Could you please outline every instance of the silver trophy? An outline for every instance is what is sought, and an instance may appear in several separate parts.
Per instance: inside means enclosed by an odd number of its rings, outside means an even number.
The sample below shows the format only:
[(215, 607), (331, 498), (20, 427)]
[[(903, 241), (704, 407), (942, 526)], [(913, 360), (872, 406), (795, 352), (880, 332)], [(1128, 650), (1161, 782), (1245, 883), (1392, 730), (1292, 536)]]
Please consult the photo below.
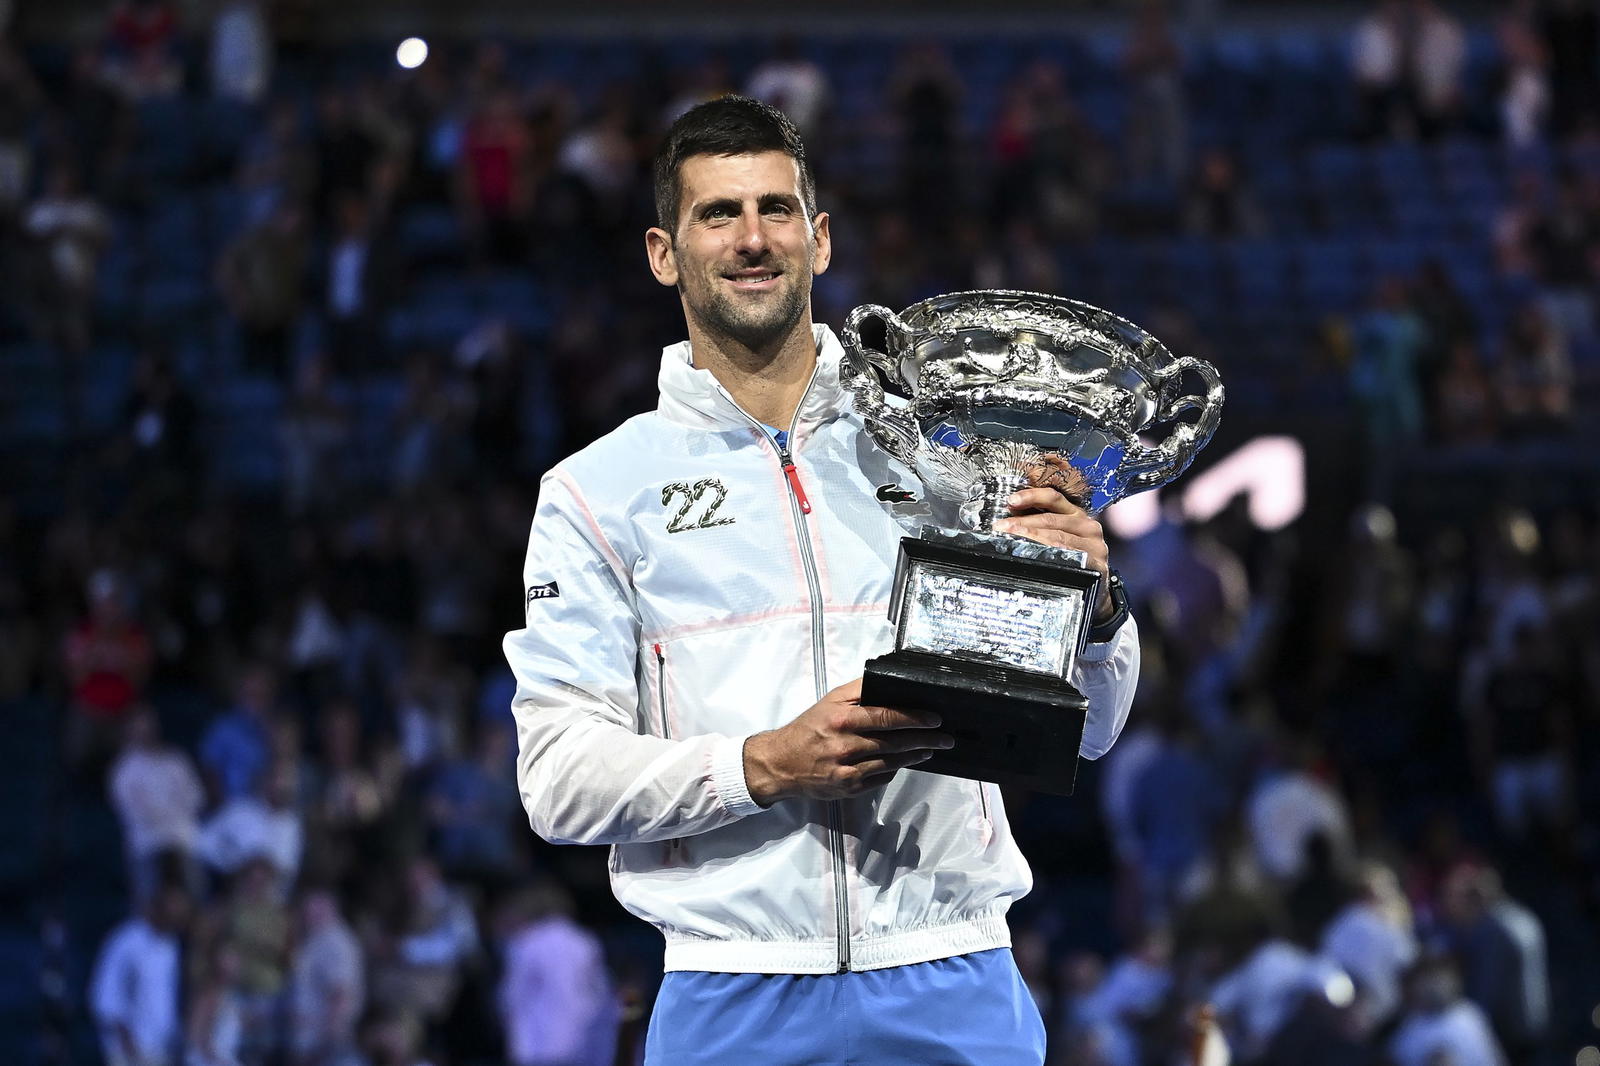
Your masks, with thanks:
[[(1203, 360), (1173, 356), (1157, 339), (1125, 319), (1076, 300), (1032, 292), (983, 290), (937, 296), (898, 313), (873, 304), (854, 308), (845, 322), (842, 377), (873, 440), (922, 479), (926, 491), (956, 504), (962, 530), (925, 526), (918, 537), (902, 540), (889, 614), (896, 628), (896, 650), (867, 663), (862, 700), (873, 705), (937, 710), (957, 745), (917, 766), (922, 770), (1070, 793), (1088, 702), (1069, 679), (1088, 636), (1100, 578), (1081, 553), (994, 531), (1012, 491), (1031, 485), (1052, 486), (1094, 515), (1125, 495), (1164, 485), (1184, 472), (1217, 428), (1224, 392), (1215, 369)], [(1166, 426), (1157, 443), (1143, 442)]]

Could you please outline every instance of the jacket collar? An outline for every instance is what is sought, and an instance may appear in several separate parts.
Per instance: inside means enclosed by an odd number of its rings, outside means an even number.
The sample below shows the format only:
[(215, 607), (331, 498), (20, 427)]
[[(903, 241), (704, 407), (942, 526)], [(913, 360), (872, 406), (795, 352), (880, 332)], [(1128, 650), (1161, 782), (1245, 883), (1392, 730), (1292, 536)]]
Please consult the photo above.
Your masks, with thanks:
[[(658, 382), (660, 393), (658, 412), (671, 421), (697, 428), (714, 430), (751, 427), (752, 421), (710, 371), (692, 366), (690, 341), (683, 341), (663, 349)], [(844, 353), (840, 342), (828, 325), (813, 324), (817, 353), (817, 365), (815, 375), (802, 400), (795, 425), (798, 432), (830, 420), (847, 406), (848, 398), (839, 381), (840, 362)]]

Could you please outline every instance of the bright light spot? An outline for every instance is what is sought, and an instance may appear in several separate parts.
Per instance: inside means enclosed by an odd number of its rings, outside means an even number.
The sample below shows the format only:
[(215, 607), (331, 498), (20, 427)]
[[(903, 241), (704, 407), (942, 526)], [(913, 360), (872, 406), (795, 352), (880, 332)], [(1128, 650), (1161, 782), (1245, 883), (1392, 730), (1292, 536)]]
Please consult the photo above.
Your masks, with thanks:
[(420, 38), (412, 37), (406, 39), (399, 44), (396, 51), (396, 61), (402, 67), (408, 69), (414, 69), (422, 65), (428, 57), (429, 51), (427, 43)]
[(1103, 515), (1108, 528), (1119, 537), (1125, 540), (1137, 539), (1154, 529), (1160, 520), (1160, 502), (1157, 492), (1153, 490), (1124, 498), (1105, 510)]
[(1208, 469), (1188, 480), (1183, 495), (1183, 511), (1190, 520), (1205, 522), (1225, 508), (1232, 499), (1242, 493), (1246, 496), (1249, 517), (1256, 527), (1270, 531), (1283, 528), (1302, 513), (1305, 503), (1305, 458), (1303, 448), (1296, 439), (1286, 436), (1266, 436), (1253, 439)]
[(1600, 1028), (1600, 1004), (1597, 1004), (1591, 1013), (1591, 1022), (1594, 1027)]
[(1600, 1066), (1600, 1049), (1593, 1045), (1585, 1047), (1578, 1051), (1575, 1060), (1576, 1066)]
[(1347, 1008), (1355, 999), (1355, 990), (1352, 979), (1342, 971), (1329, 976), (1324, 983), (1323, 991), (1329, 1003), (1336, 1008)]

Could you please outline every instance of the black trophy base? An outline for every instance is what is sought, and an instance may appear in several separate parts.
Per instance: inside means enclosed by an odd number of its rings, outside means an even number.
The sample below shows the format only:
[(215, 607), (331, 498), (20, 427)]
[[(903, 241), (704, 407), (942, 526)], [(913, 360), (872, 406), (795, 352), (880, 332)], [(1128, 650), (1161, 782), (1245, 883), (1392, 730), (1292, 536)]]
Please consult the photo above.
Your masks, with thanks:
[(954, 747), (914, 766), (918, 770), (1065, 795), (1072, 794), (1089, 700), (1067, 681), (1006, 666), (902, 649), (866, 662), (860, 701), (865, 705), (938, 712), (944, 721), (941, 729), (954, 737)]

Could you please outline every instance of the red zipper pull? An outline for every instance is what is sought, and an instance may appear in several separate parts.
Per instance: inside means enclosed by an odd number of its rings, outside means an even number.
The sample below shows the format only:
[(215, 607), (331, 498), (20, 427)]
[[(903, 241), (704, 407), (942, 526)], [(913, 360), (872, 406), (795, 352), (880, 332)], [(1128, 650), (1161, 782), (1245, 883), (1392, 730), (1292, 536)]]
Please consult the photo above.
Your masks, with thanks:
[(791, 459), (784, 463), (782, 469), (800, 506), (802, 513), (809, 514), (812, 509), (799, 478), (797, 468)]

